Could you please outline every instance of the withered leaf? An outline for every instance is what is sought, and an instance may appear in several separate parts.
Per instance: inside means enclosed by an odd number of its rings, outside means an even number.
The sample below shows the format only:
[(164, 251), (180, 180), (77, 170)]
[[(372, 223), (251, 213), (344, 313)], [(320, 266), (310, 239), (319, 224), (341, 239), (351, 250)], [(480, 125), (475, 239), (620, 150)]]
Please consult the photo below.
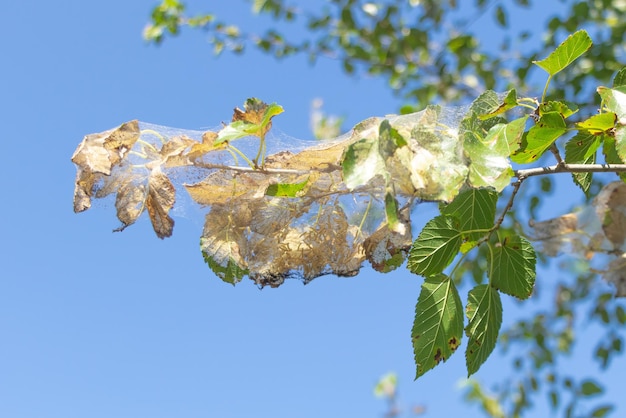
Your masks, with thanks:
[(175, 204), (175, 188), (167, 176), (159, 171), (156, 170), (151, 173), (148, 183), (148, 193), (145, 206), (146, 206), (154, 230), (157, 236), (162, 239), (171, 236), (174, 225), (174, 220), (169, 216), (169, 212)]
[(606, 237), (611, 243), (615, 249), (620, 249), (623, 245), (626, 238), (626, 184), (620, 181), (616, 181), (609, 184), (604, 187), (594, 200), (594, 205), (596, 208), (596, 213), (602, 224), (602, 229)]
[(248, 98), (244, 104), (244, 110), (237, 108), (234, 109), (234, 113), (232, 119), (233, 122), (239, 121), (243, 121), (249, 123), (259, 125), (263, 120), (266, 111), (268, 107), (268, 105), (262, 101), (256, 98)]
[(614, 284), (616, 291), (616, 297), (626, 297), (626, 254), (621, 254), (621, 255), (609, 263), (608, 270), (604, 272), (603, 277), (607, 282)]
[(160, 163), (167, 167), (185, 166), (190, 165), (189, 155), (184, 152), (191, 147), (202, 145), (196, 141), (184, 135), (180, 135), (171, 138), (166, 142), (163, 145), (160, 150)]
[(396, 269), (402, 265), (407, 256), (412, 243), (412, 237), (411, 233), (410, 222), (404, 221), (405, 228), (404, 233), (400, 233), (390, 230), (387, 224), (383, 224), (371, 235), (366, 239), (363, 245), (366, 257), (376, 271), (386, 273)]
[(111, 174), (112, 167), (119, 164), (138, 139), (140, 135), (138, 121), (134, 120), (123, 124), (114, 129), (95, 134), (86, 135), (75, 151), (71, 159), (73, 163), (77, 165), (77, 173), (75, 182), (74, 203), (74, 212), (81, 212), (91, 207), (91, 199), (95, 193), (94, 187), (103, 177)]
[(270, 180), (267, 176), (260, 173), (242, 173), (222, 170), (214, 172), (198, 183), (184, 185), (191, 198), (198, 203), (202, 205), (224, 204), (235, 198), (243, 198), (244, 195), (249, 198), (263, 196), (265, 190), (268, 186)]

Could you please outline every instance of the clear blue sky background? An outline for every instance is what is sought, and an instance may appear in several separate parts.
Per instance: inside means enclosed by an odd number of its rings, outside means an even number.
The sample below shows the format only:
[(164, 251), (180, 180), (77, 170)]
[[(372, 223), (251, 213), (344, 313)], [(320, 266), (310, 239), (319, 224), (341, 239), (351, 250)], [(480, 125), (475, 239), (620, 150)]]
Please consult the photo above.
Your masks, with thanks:
[[(430, 416), (479, 416), (460, 401), (459, 380), (466, 376), (462, 352), (415, 383), (410, 331), (421, 278), (404, 272), (381, 276), (366, 268), (357, 278), (322, 277), (305, 286), (294, 280), (278, 289), (259, 290), (248, 280), (234, 288), (218, 280), (203, 263), (198, 244), (203, 219), (177, 218), (173, 238), (157, 240), (146, 218), (119, 234), (110, 233), (118, 225), (112, 207), (100, 207), (76, 216), (71, 209), (75, 170), (69, 159), (84, 134), (102, 131), (132, 119), (190, 129), (208, 128), (230, 118), (233, 108), (252, 95), (284, 106), (286, 113), (276, 118), (275, 127), (293, 136), (309, 139), (309, 112), (312, 99), (323, 97), (328, 112), (347, 116), (348, 126), (368, 117), (395, 112), (402, 103), (391, 95), (381, 80), (363, 77), (359, 81), (344, 77), (337, 62), (322, 60), (311, 68), (302, 57), (279, 62), (256, 53), (214, 59), (203, 35), (197, 31), (156, 48), (145, 44), (140, 35), (154, 1), (19, 1), (2, 3), (0, 86), (3, 154), (0, 176), (2, 182), (0, 276), (0, 417), (14, 418), (255, 417), (376, 417), (384, 411), (384, 404), (371, 394), (378, 377), (391, 370), (399, 371), (401, 397), (406, 404), (426, 404)], [(626, 411), (622, 379), (626, 372), (624, 358), (619, 358), (603, 382), (614, 390), (608, 395)], [(246, 2), (205, 2), (232, 16), (241, 13), (240, 23), (249, 20)], [(477, 374), (480, 379), (509, 372), (508, 363), (494, 358)], [(585, 370), (588, 356), (572, 360), (572, 364)]]

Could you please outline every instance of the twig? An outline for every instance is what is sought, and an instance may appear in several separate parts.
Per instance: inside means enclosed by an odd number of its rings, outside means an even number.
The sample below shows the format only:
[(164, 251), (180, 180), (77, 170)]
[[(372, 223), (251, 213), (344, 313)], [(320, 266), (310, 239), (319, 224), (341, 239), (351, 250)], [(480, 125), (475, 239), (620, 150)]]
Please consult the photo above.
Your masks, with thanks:
[(626, 164), (568, 164), (564, 163), (551, 166), (519, 170), (514, 171), (514, 175), (521, 181), (529, 177), (541, 175), (561, 173), (587, 173), (610, 172), (617, 173), (626, 172)]
[(498, 229), (502, 224), (507, 213), (512, 207), (516, 196), (523, 182), (524, 178), (520, 178), (517, 182), (513, 183), (514, 188), (509, 199), (500, 216), (497, 220), (492, 228), (491, 227), (490, 233)]
[(556, 160), (558, 165), (562, 165), (565, 163), (564, 162), (560, 154), (558, 147), (554, 143), (550, 146), (550, 150), (553, 154)]

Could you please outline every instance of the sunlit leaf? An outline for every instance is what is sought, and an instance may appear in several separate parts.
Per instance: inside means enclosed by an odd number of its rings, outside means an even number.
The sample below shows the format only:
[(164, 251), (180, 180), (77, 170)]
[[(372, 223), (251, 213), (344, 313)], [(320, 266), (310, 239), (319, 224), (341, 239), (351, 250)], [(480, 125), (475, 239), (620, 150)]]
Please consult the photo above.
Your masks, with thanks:
[(514, 162), (524, 164), (532, 162), (538, 159), (554, 142), (557, 139), (567, 131), (567, 129), (562, 115), (556, 112), (550, 112), (543, 115), (539, 120), (535, 126), (531, 127), (526, 136), (522, 142), (522, 147), (510, 157)]
[(459, 251), (462, 241), (462, 232), (460, 229), (460, 220), (456, 217), (445, 215), (440, 215), (429, 221), (423, 228), (410, 251), (407, 268), (412, 272), (426, 277), (440, 273), (450, 264)]
[(479, 138), (473, 135), (467, 137), (464, 143), (464, 149), (471, 162), (469, 169), (469, 183), (474, 187), (492, 187), (498, 191), (502, 191), (505, 187), (509, 185), (513, 172), (508, 159), (510, 154), (509, 141), (507, 137), (507, 125), (499, 124), (492, 127), (484, 138)]
[(173, 207), (175, 202), (175, 188), (167, 176), (159, 171), (153, 171), (149, 177), (147, 198), (145, 206), (148, 212), (154, 230), (159, 238), (163, 238), (171, 236), (174, 225), (174, 220), (168, 214)]
[(378, 140), (375, 138), (364, 138), (350, 146), (345, 153), (342, 165), (344, 180), (347, 186), (352, 189), (361, 185), (365, 184), (377, 175), (383, 175), (385, 171), (384, 161), (379, 152)]
[(585, 30), (580, 30), (569, 36), (569, 37), (563, 42), (545, 59), (538, 61), (533, 61), (534, 64), (542, 68), (551, 76), (556, 74), (561, 71), (583, 54), (591, 47), (592, 43), (591, 39)]
[(95, 192), (94, 187), (98, 181), (111, 174), (112, 167), (118, 165), (132, 148), (140, 135), (138, 121), (134, 120), (123, 124), (114, 129), (100, 133), (87, 135), (79, 145), (72, 156), (72, 162), (77, 165), (77, 172), (74, 196), (74, 212), (81, 212), (91, 207), (91, 200)]
[(493, 259), (490, 271), (490, 279), (492, 286), (504, 293), (522, 299), (528, 298), (532, 293), (536, 276), (536, 257), (535, 252), (531, 244), (523, 237), (516, 235), (512, 235), (501, 239), (495, 246), (493, 250)]
[(417, 302), (415, 318), (411, 334), (417, 370), (416, 379), (441, 362), (445, 362), (456, 350), (460, 344), (463, 332), (463, 310), (459, 295), (453, 281), (447, 276), (440, 274), (425, 279)]
[(616, 113), (609, 112), (594, 115), (584, 121), (576, 123), (576, 127), (580, 130), (584, 130), (592, 134), (597, 134), (606, 133), (614, 128), (617, 117)]
[(466, 314), (469, 322), (465, 329), (466, 334), (469, 338), (468, 344), (466, 350), (466, 363), (468, 375), (474, 374), (487, 359), (495, 347), (502, 320), (502, 307), (499, 293), (487, 284), (475, 286), (469, 293)]

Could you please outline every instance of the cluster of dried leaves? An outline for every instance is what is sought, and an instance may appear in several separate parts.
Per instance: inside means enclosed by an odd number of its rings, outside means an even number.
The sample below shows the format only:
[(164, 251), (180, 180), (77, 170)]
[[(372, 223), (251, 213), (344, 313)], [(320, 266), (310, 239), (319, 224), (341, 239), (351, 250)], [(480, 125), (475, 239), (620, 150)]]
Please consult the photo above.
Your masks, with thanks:
[[(208, 210), (201, 239), (201, 248), (206, 261), (213, 271), (226, 282), (236, 283), (246, 275), (260, 285), (279, 286), (287, 277), (298, 277), (307, 282), (323, 274), (355, 276), (366, 259), (376, 270), (386, 272), (402, 265), (412, 240), (409, 218), (409, 199), (399, 211), (402, 228), (389, 229), (385, 216), (385, 183), (376, 177), (366, 185), (348, 188), (343, 180), (341, 161), (347, 147), (364, 136), (377, 133), (378, 121), (362, 124), (359, 130), (338, 140), (319, 143), (298, 152), (282, 151), (266, 157), (260, 152), (252, 165), (239, 165), (238, 150), (230, 143), (245, 134), (262, 142), (272, 116), (267, 117), (267, 104), (249, 101), (245, 110), (235, 109), (233, 121), (218, 132), (206, 132), (197, 140), (185, 135), (166, 136), (136, 121), (127, 122), (112, 130), (86, 136), (71, 157), (77, 168), (73, 209), (78, 213), (90, 208), (92, 200), (113, 196), (121, 230), (133, 224), (145, 210), (159, 239), (171, 236), (175, 224), (170, 213), (176, 201), (176, 194), (185, 191), (195, 202)], [(204, 170), (202, 181), (179, 184), (174, 173), (181, 169)]]
[(544, 252), (550, 256), (554, 256), (561, 252), (573, 253), (590, 260), (596, 255), (609, 257), (610, 260), (606, 269), (599, 271), (605, 280), (614, 284), (617, 290), (616, 297), (626, 297), (626, 184), (620, 180), (607, 184), (594, 199), (591, 205), (583, 210), (542, 222), (530, 222), (534, 237), (542, 242)]

